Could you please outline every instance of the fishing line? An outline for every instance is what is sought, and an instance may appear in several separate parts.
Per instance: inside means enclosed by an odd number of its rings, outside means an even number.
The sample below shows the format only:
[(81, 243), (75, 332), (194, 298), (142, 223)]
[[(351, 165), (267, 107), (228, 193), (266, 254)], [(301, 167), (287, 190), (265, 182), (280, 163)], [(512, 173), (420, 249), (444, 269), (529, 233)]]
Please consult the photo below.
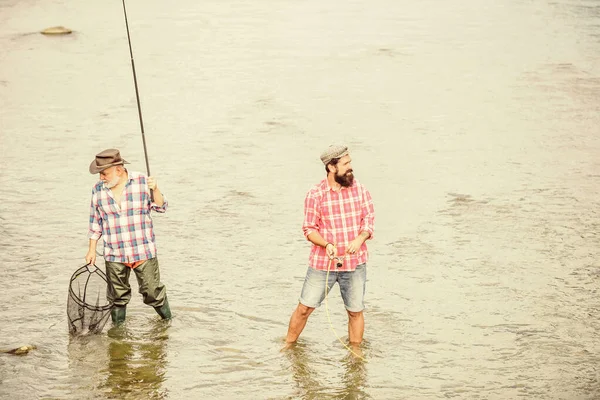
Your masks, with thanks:
[[(139, 92), (136, 73), (134, 59), (133, 55), (128, 22), (126, 8), (125, 4), (125, 0), (122, 0), (125, 22), (127, 34), (129, 48), (132, 68), (135, 91), (140, 125), (142, 137), (143, 145), (144, 152), (146, 165), (147, 175), (151, 177), (146, 143), (143, 121)], [(152, 192), (151, 190), (151, 198), (152, 196)]]
[(336, 337), (341, 344), (349, 351), (355, 356), (365, 362), (366, 362), (366, 359), (356, 353), (347, 345), (343, 342), (337, 333), (332, 324), (330, 315), (328, 307), (328, 292), (329, 294), (328, 280), (332, 263), (334, 258), (335, 258), (339, 261), (339, 257), (329, 258), (331, 259), (329, 260), (326, 277), (325, 288), (325, 304), (326, 312), (330, 327)]

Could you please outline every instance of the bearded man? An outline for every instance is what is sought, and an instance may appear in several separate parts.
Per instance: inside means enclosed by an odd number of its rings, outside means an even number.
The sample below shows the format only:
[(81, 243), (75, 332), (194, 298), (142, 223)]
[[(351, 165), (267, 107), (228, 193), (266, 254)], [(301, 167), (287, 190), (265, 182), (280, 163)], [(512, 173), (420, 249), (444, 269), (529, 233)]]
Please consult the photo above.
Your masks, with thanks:
[(326, 294), (325, 283), (329, 271), (327, 292), (338, 282), (348, 317), (348, 329), (349, 341), (353, 346), (362, 343), (364, 331), (364, 299), (366, 280), (366, 263), (368, 259), (366, 240), (373, 238), (374, 222), (374, 208), (371, 196), (367, 189), (354, 178), (350, 155), (346, 146), (331, 146), (320, 155), (327, 174), (326, 178), (308, 191), (304, 204), (304, 220), (302, 228), (305, 236), (312, 244), (308, 269), (297, 307), (291, 316), (286, 340), (288, 344), (294, 343), (302, 332), (310, 315), (324, 300)]
[(156, 180), (140, 173), (127, 170), (124, 165), (129, 163), (121, 157), (118, 149), (107, 149), (96, 155), (89, 168), (90, 174), (99, 174), (100, 179), (92, 189), (92, 194), (89, 223), (89, 249), (85, 257), (87, 264), (95, 264), (97, 243), (101, 236), (104, 242), (104, 255), (108, 284), (107, 297), (113, 304), (111, 315), (114, 326), (123, 323), (126, 317), (126, 307), (131, 298), (131, 289), (129, 281), (131, 269), (135, 272), (144, 303), (153, 307), (162, 319), (171, 319), (171, 313), (166, 293), (166, 287), (160, 280), (160, 275), (151, 211), (164, 213), (168, 205), (167, 200), (158, 187)]

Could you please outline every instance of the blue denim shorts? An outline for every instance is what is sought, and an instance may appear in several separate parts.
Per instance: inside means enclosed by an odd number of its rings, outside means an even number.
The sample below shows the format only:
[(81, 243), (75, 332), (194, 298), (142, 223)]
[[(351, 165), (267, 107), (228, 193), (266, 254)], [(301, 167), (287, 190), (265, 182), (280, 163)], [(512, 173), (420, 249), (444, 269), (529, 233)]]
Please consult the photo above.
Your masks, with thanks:
[[(366, 264), (357, 265), (356, 271), (342, 272), (330, 271), (328, 281), (329, 292), (334, 284), (338, 281), (342, 298), (346, 309), (352, 312), (359, 312), (364, 310), (364, 298), (366, 283)], [(309, 267), (306, 275), (299, 302), (307, 307), (316, 308), (320, 306), (325, 297), (325, 287), (327, 272), (313, 269)]]

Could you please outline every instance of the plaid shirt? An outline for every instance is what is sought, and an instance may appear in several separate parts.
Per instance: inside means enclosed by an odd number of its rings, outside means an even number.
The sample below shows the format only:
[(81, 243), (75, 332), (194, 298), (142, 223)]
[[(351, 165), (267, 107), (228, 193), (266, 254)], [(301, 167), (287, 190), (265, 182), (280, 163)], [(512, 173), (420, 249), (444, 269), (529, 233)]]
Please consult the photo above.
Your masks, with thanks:
[[(358, 265), (367, 262), (368, 254), (366, 243), (362, 244), (361, 248), (354, 254), (344, 255), (347, 245), (362, 232), (368, 232), (372, 239), (374, 231), (374, 208), (371, 196), (367, 189), (355, 179), (352, 187), (342, 187), (340, 191), (335, 191), (329, 186), (329, 182), (325, 179), (307, 193), (304, 206), (305, 216), (302, 228), (305, 236), (315, 231), (319, 232), (326, 241), (335, 244), (339, 256), (343, 256), (343, 264), (341, 268), (336, 268), (334, 259), (331, 269), (339, 271), (354, 271)], [(309, 259), (309, 266), (317, 270), (326, 270), (330, 261), (325, 248), (313, 244)]]
[(105, 260), (114, 262), (131, 263), (156, 257), (155, 239), (152, 220), (150, 214), (151, 210), (162, 213), (166, 211), (168, 204), (164, 196), (164, 204), (159, 206), (151, 201), (150, 194), (145, 175), (135, 172), (128, 172), (128, 180), (123, 190), (120, 207), (116, 203), (111, 190), (100, 181), (93, 187), (90, 211), (88, 238), (95, 240), (104, 237), (104, 254)]

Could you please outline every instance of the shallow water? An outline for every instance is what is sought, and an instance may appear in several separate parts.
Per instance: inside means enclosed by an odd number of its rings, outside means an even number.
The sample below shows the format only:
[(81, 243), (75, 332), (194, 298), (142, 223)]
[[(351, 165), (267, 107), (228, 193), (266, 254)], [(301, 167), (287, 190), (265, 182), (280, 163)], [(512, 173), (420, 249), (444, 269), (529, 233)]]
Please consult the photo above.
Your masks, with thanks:
[[(166, 3), (128, 0), (128, 12), (151, 169), (171, 204), (167, 214), (154, 217), (161, 268), (175, 318), (166, 325), (134, 295), (125, 327), (92, 337), (69, 339), (65, 311), (69, 278), (85, 257), (89, 195), (95, 179), (86, 170), (96, 152), (117, 146), (134, 170), (145, 171), (144, 158), (121, 3), (0, 0), (0, 262), (3, 279), (0, 349), (35, 343), (37, 349), (22, 357), (0, 354), (0, 397), (14, 399), (150, 398), (389, 399), (469, 398), (474, 399), (596, 399), (600, 394), (598, 223), (600, 136), (600, 2), (588, 0), (419, 2), (393, 1), (222, 1)], [(318, 153), (332, 142), (350, 145), (356, 176), (371, 190), (376, 206), (376, 234), (370, 245), (364, 362), (352, 358), (332, 334), (323, 307), (313, 314), (296, 348), (279, 353), (302, 284), (309, 248), (300, 231), (304, 194), (324, 176)], [(329, 303), (334, 328), (344, 340), (346, 317), (336, 288)], [(35, 32), (58, 24), (74, 30), (73, 35), (48, 37)]]

